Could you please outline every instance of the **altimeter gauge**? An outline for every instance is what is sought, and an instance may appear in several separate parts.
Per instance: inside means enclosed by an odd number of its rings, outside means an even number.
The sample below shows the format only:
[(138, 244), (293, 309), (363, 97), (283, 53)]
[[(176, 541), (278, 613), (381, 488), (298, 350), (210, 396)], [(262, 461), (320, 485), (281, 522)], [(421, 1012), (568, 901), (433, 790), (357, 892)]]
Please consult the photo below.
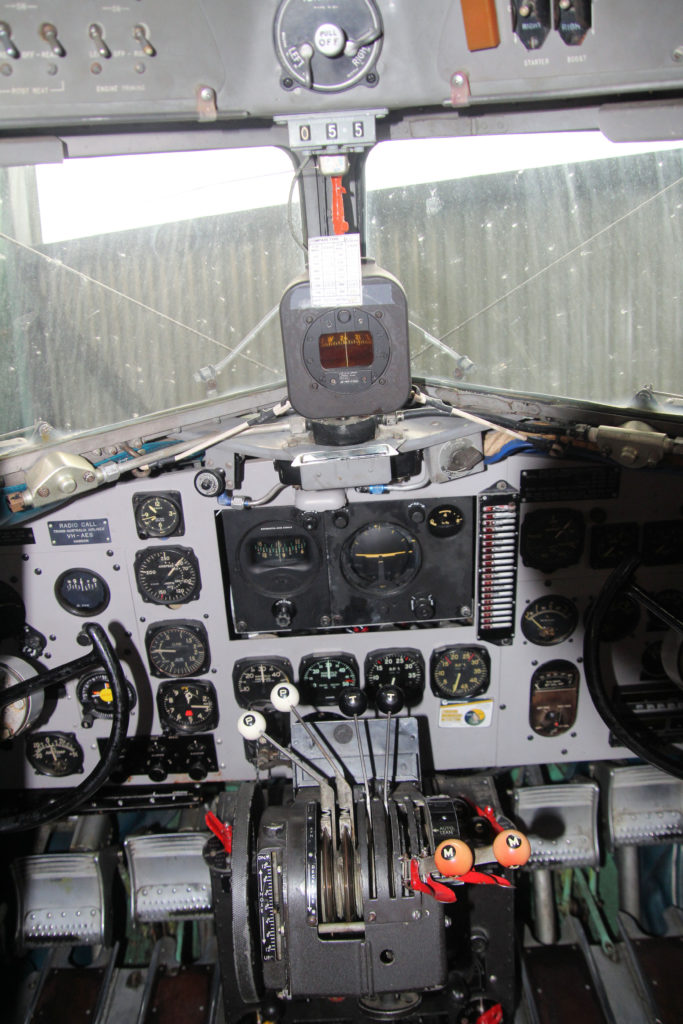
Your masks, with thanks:
[(156, 676), (168, 676), (176, 678), (183, 678), (203, 673), (208, 669), (210, 662), (208, 639), (205, 628), (199, 622), (189, 620), (174, 622), (168, 621), (150, 625), (146, 632), (145, 643), (152, 674)]

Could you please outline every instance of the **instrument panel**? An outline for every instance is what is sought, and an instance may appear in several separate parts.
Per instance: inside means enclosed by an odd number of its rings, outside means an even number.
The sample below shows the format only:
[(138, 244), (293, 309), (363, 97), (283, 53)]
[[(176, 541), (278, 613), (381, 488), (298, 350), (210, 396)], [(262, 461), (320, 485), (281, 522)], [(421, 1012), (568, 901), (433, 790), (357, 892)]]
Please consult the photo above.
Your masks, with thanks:
[[(400, 685), (407, 710), (427, 721), (436, 770), (626, 757), (611, 741), (587, 694), (583, 668), (583, 639), (587, 616), (617, 557), (636, 546), (643, 556), (637, 582), (676, 615), (682, 610), (683, 520), (667, 475), (650, 472), (645, 489), (638, 471), (599, 472), (591, 465), (562, 466), (514, 456), (475, 475), (409, 492), (373, 496), (350, 491), (339, 508), (317, 507), (314, 493), (299, 508), (291, 487), (262, 509), (226, 509), (194, 486), (194, 470), (174, 472), (173, 490), (134, 479), (84, 497), (68, 510), (36, 519), (23, 534), (24, 545), (5, 543), (0, 550), (0, 577), (7, 622), (24, 622), (24, 678), (36, 663), (49, 668), (80, 656), (77, 635), (84, 618), (100, 621), (115, 641), (132, 699), (131, 733), (116, 785), (229, 780), (250, 775), (249, 750), (235, 730), (244, 709), (261, 710), (276, 735), (279, 718), (269, 701), (273, 685), (287, 682), (300, 688), (302, 714), (315, 709), (334, 717), (344, 690), (364, 689), (370, 717), (378, 716), (376, 694), (383, 686)], [(65, 695), (31, 711), (31, 728), (14, 742), (0, 745), (0, 779), (5, 788), (73, 787), (92, 768), (111, 727), (111, 693), (101, 672), (90, 670), (66, 685)], [(623, 595), (604, 622), (604, 636), (639, 715), (656, 715), (675, 731), (683, 716), (666, 673), (667, 625)], [(275, 484), (275, 471), (267, 462), (248, 461), (244, 488), (265, 495)], [(495, 630), (482, 612), (494, 600)], [(652, 686), (661, 689), (656, 708), (647, 697)], [(491, 536), (504, 546), (490, 548)]]

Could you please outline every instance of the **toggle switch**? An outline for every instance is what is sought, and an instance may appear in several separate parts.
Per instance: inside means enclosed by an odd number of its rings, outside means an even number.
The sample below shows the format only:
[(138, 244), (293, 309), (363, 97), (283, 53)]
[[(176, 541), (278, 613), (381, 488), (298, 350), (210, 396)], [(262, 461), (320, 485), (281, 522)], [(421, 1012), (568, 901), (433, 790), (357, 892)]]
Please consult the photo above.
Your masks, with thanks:
[(149, 40), (148, 35), (148, 30), (142, 25), (139, 24), (133, 27), (133, 36), (140, 45), (143, 52), (146, 56), (151, 57), (156, 56), (156, 50)]
[(39, 32), (40, 37), (48, 44), (53, 54), (58, 57), (62, 58), (66, 56), (66, 51), (58, 37), (58, 30), (54, 24), (45, 22), (41, 26)]
[(581, 45), (592, 24), (591, 0), (554, 0), (555, 8), (555, 28), (565, 44), (569, 46), (576, 46)]
[(0, 21), (0, 44), (4, 49), (8, 57), (13, 59), (17, 59), (20, 57), (20, 53), (12, 39), (11, 27), (6, 21)]
[(104, 39), (104, 35), (102, 27), (95, 23), (94, 23), (89, 26), (89, 37), (95, 44), (99, 56), (104, 59), (111, 59), (111, 51)]
[(514, 31), (525, 47), (530, 50), (539, 49), (543, 44), (550, 30), (550, 7), (549, 0), (513, 0), (512, 9)]

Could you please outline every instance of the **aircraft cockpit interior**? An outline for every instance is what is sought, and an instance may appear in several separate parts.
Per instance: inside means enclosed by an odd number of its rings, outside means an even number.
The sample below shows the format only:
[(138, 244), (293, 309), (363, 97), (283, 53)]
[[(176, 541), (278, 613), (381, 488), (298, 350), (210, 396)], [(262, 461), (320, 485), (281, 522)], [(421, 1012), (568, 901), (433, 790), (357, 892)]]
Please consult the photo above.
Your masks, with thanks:
[(152, 0), (3, 3), (0, 15), (0, 969), (7, 1024), (635, 1024), (681, 1021), (683, 952), (683, 42), (682, 0)]

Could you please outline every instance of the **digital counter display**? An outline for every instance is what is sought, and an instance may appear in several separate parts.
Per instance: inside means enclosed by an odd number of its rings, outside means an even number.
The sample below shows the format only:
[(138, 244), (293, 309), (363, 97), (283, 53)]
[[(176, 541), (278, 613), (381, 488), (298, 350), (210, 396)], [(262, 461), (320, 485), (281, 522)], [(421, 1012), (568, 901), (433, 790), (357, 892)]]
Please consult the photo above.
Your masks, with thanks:
[(367, 367), (373, 364), (374, 358), (373, 335), (368, 331), (345, 331), (323, 334), (319, 338), (319, 355), (321, 367), (326, 370)]
[(307, 537), (295, 536), (284, 538), (280, 537), (268, 539), (262, 538), (251, 541), (249, 548), (251, 561), (253, 565), (265, 566), (289, 564), (307, 562), (309, 557)]

